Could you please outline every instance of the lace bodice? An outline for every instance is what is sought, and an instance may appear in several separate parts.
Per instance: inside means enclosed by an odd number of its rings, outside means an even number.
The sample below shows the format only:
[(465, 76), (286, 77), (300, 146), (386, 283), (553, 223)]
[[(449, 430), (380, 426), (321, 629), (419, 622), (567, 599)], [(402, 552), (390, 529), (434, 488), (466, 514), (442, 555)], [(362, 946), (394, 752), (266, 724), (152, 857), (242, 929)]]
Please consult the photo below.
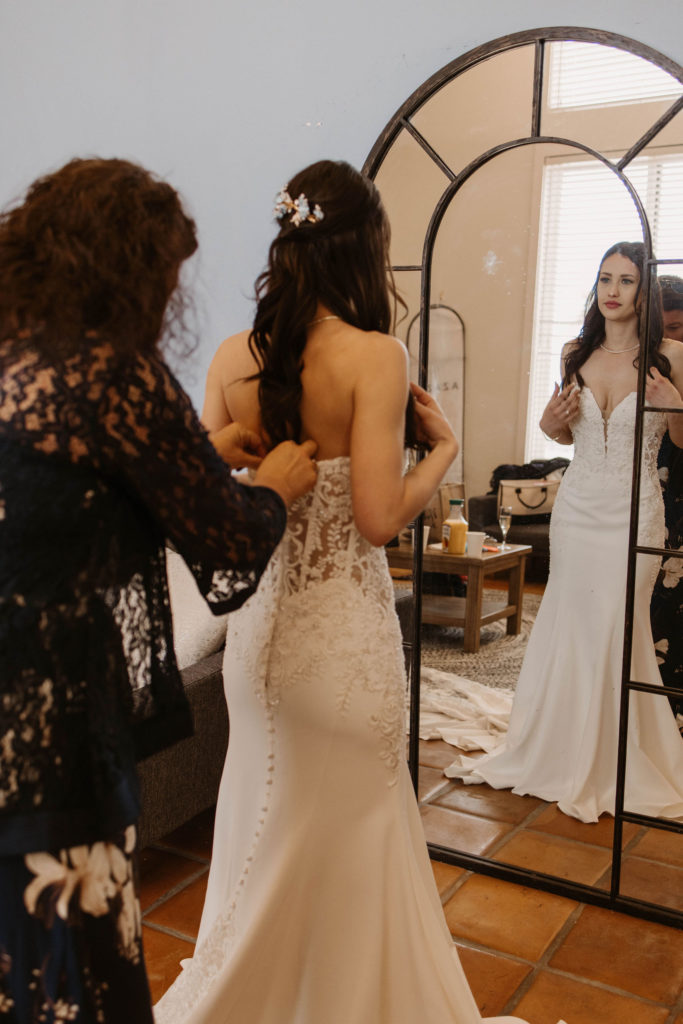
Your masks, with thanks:
[(318, 478), (314, 489), (294, 502), (290, 508), (285, 533), (259, 585), (258, 592), (228, 623), (228, 639), (247, 662), (253, 660), (252, 674), (265, 680), (268, 669), (268, 658), (261, 653), (268, 649), (275, 617), (282, 604), (289, 599), (312, 593), (311, 602), (315, 605), (322, 586), (334, 587), (337, 601), (340, 585), (346, 582), (350, 598), (357, 602), (361, 595), (378, 606), (386, 604), (393, 610), (393, 592), (384, 550), (373, 546), (359, 533), (353, 518), (349, 457), (318, 461)]
[[(636, 401), (636, 392), (631, 392), (615, 407), (606, 422), (590, 388), (585, 385), (581, 391), (579, 413), (572, 425), (575, 448), (574, 458), (565, 475), (573, 487), (594, 486), (611, 490), (621, 495), (629, 494), (631, 489)], [(651, 496), (659, 490), (657, 466), (657, 455), (666, 427), (666, 415), (656, 412), (648, 412), (644, 416), (641, 495)]]
[[(575, 447), (575, 455), (562, 480), (553, 512), (551, 531), (573, 515), (565, 500), (568, 491), (584, 498), (590, 508), (596, 495), (609, 496), (613, 509), (629, 509), (631, 497), (636, 401), (636, 392), (631, 392), (614, 408), (610, 416), (605, 420), (590, 388), (585, 385), (581, 391), (579, 412), (572, 425)], [(663, 545), (663, 506), (657, 468), (657, 455), (666, 427), (666, 415), (652, 410), (644, 415), (638, 533), (639, 543), (654, 546)]]
[[(320, 461), (316, 487), (291, 505), (286, 532), (260, 583), (256, 594), (234, 615), (229, 617), (227, 643), (231, 658), (243, 666), (265, 705), (277, 705), (283, 689), (303, 680), (317, 681), (331, 660), (340, 666), (335, 679), (337, 708), (342, 715), (348, 709), (356, 686), (381, 696), (374, 726), (383, 736), (382, 755), (395, 778), (403, 741), (404, 677), (400, 630), (394, 607), (394, 594), (384, 549), (373, 546), (359, 533), (353, 518), (349, 457)], [(379, 635), (393, 638), (390, 645), (376, 643)]]
[(290, 509), (285, 539), (279, 554), (282, 564), (284, 593), (294, 593), (328, 579), (348, 579), (361, 588), (364, 594), (377, 594), (386, 578), (386, 561), (383, 550), (375, 548), (357, 530), (353, 517), (350, 476), (350, 460), (347, 456), (320, 461), (317, 485), (312, 491), (297, 500)]
[(192, 569), (199, 588), (216, 612), (235, 609), (252, 593), (285, 525), (285, 509), (279, 497), (269, 489), (239, 486), (211, 445), (182, 389), (160, 359), (148, 355), (123, 363), (108, 345), (95, 342), (59, 366), (35, 350), (6, 343), (0, 352), (0, 805), (0, 853), (69, 846), (96, 840), (104, 828), (113, 832), (134, 820), (138, 812), (133, 756), (146, 756), (191, 731), (189, 712), (174, 658), (165, 564), (165, 544), (170, 540)]

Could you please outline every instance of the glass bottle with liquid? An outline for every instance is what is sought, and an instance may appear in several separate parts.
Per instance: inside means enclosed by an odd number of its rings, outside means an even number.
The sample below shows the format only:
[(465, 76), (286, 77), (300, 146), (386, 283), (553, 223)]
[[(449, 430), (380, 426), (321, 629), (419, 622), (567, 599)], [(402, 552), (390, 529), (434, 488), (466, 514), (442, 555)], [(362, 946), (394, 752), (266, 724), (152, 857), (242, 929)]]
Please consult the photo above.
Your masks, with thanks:
[(461, 555), (465, 553), (468, 524), (463, 514), (464, 499), (451, 499), (448, 518), (444, 521), (442, 529), (442, 550), (455, 555)]

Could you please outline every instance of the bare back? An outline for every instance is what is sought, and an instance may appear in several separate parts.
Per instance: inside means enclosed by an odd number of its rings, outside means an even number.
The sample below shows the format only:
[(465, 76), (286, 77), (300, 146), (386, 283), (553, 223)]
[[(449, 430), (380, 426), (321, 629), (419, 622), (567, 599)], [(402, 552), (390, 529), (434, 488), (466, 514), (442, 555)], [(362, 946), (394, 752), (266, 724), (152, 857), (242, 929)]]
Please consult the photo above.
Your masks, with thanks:
[[(425, 506), (459, 449), (451, 429), (437, 404), (423, 391), (420, 397), (421, 426), (430, 448), (429, 455), (408, 473), (404, 475), (404, 446), (405, 412), (409, 392), (407, 351), (398, 339), (376, 332), (364, 332), (334, 318), (327, 319), (328, 311), (321, 309), (317, 315), (326, 317), (325, 321), (311, 326), (303, 355), (301, 415), (304, 439), (316, 442), (318, 460), (349, 456), (351, 461), (351, 484), (354, 519), (361, 534), (374, 545), (384, 544)], [(263, 435), (256, 382), (246, 380), (258, 367), (248, 348), (249, 331), (227, 339), (219, 348), (209, 370), (203, 420), (209, 432), (215, 432), (234, 420)]]
[[(398, 395), (398, 408), (403, 409), (407, 398), (407, 375), (396, 372), (406, 360), (399, 342), (373, 332), (363, 332), (340, 321), (331, 321), (312, 327), (303, 355), (301, 416), (302, 420), (302, 440), (310, 438), (317, 442), (317, 458), (324, 459), (351, 455), (353, 412), (358, 409), (358, 389), (363, 392), (363, 383), (381, 388), (381, 381), (373, 376), (373, 348), (394, 349), (392, 363), (384, 382), (386, 389), (393, 386)], [(258, 366), (248, 346), (248, 330), (225, 340), (219, 349), (209, 371), (203, 417), (206, 428), (213, 432), (230, 422), (237, 421), (262, 434), (257, 381), (244, 379), (257, 372)]]
[[(311, 326), (303, 355), (301, 416), (303, 439), (315, 440), (318, 460), (350, 455), (354, 514), (359, 531), (373, 543), (385, 543), (425, 504), (448, 464), (436, 469), (442, 460), (426, 460), (420, 475), (425, 479), (407, 481), (403, 475), (404, 450), (403, 445), (405, 409), (409, 389), (407, 351), (399, 340), (376, 332), (364, 332), (334, 319)], [(227, 339), (220, 347), (209, 369), (203, 419), (208, 430), (213, 433), (234, 420), (263, 435), (256, 381), (244, 380), (258, 369), (248, 345), (248, 331)]]

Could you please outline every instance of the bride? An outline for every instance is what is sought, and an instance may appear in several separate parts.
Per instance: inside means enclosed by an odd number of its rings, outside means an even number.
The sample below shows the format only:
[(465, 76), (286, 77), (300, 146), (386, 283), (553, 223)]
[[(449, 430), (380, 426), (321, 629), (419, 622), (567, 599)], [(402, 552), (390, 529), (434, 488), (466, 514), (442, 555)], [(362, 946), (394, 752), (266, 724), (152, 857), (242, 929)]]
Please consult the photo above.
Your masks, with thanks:
[(317, 443), (318, 481), (313, 493), (293, 505), (284, 537), (255, 596), (230, 619), (223, 672), (231, 721), (230, 744), (219, 796), (208, 888), (195, 955), (156, 1008), (157, 1024), (477, 1024), (480, 1018), (443, 917), (405, 759), (404, 673), (401, 640), (383, 545), (424, 507), (457, 453), (457, 443), (437, 404), (421, 388), (412, 389), (417, 430), (430, 452), (411, 472), (403, 476), (405, 413), (409, 392), (406, 351), (388, 332), (392, 317), (392, 289), (387, 279), (389, 229), (375, 186), (345, 163), (321, 161), (300, 172), (277, 197), (279, 232), (270, 248), (268, 268), (258, 281), (254, 327), (223, 342), (209, 371), (204, 420), (212, 432), (235, 420), (260, 433), (271, 447), (282, 438), (312, 439)]
[[(603, 256), (579, 338), (565, 345), (562, 356), (563, 389), (556, 388), (539, 422), (542, 430), (560, 444), (575, 444), (575, 456), (560, 485), (550, 524), (550, 576), (518, 678), (505, 747), (479, 759), (459, 757), (445, 774), (558, 802), (559, 810), (586, 822), (596, 821), (602, 812), (614, 813), (631, 486), (639, 340), (644, 328), (640, 292), (648, 254), (642, 243), (616, 243)], [(625, 810), (656, 816), (683, 816), (683, 746), (667, 698), (632, 690), (630, 697), (625, 798)], [(642, 472), (639, 511), (639, 544), (659, 548), (664, 546), (664, 512), (657, 471), (657, 453), (666, 428), (675, 444), (683, 448), (683, 344), (662, 338), (661, 310), (656, 286), (651, 308), (646, 401), (654, 409), (644, 415)], [(631, 679), (661, 686), (650, 626), (650, 598), (660, 562), (656, 555), (637, 555)], [(658, 409), (675, 408), (681, 412), (659, 413)]]

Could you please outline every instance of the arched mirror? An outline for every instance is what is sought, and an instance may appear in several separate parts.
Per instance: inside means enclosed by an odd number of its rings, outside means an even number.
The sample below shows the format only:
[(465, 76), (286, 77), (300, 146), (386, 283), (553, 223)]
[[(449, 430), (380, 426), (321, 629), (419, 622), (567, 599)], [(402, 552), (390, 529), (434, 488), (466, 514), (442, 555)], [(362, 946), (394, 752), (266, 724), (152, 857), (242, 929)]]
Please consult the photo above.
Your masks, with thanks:
[[(456, 390), (462, 453), (448, 480), (471, 500), (486, 494), (495, 467), (572, 455), (572, 450), (544, 437), (536, 425), (558, 377), (562, 345), (577, 334), (600, 257), (616, 240), (642, 241), (652, 255), (652, 275), (683, 271), (683, 70), (662, 55), (626, 38), (593, 30), (556, 28), (520, 33), (480, 47), (439, 71), (409, 98), (384, 129), (363, 168), (376, 182), (391, 220), (393, 273), (409, 313), (395, 328), (408, 345), (415, 379), (438, 391), (440, 386)], [(499, 687), (502, 702), (487, 717), (503, 721), (542, 589), (543, 557), (527, 549), (540, 576), (536, 592), (519, 593), (521, 556), (500, 567), (500, 580), (470, 571), (445, 573), (435, 552), (418, 544), (414, 556), (402, 549), (390, 555), (390, 565), (411, 566), (412, 582), (397, 583), (405, 635), (412, 649), (410, 759), (433, 855), (456, 864), (670, 922), (683, 922), (683, 822), (603, 815), (595, 825), (577, 821), (546, 801), (480, 785), (468, 786), (443, 774), (452, 757), (492, 742), (490, 734), (477, 738), (458, 728), (458, 701), (472, 701), (472, 690), (444, 689), (439, 672)], [(446, 704), (455, 725), (438, 730), (439, 713)], [(632, 528), (630, 562), (651, 557), (636, 550), (636, 534)], [(631, 573), (625, 621), (631, 627), (633, 582)], [(452, 315), (453, 347), (449, 357), (448, 317)], [(629, 758), (624, 728), (621, 761)], [(471, 605), (482, 603), (473, 625)], [(415, 353), (415, 324), (419, 325), (419, 351)]]

